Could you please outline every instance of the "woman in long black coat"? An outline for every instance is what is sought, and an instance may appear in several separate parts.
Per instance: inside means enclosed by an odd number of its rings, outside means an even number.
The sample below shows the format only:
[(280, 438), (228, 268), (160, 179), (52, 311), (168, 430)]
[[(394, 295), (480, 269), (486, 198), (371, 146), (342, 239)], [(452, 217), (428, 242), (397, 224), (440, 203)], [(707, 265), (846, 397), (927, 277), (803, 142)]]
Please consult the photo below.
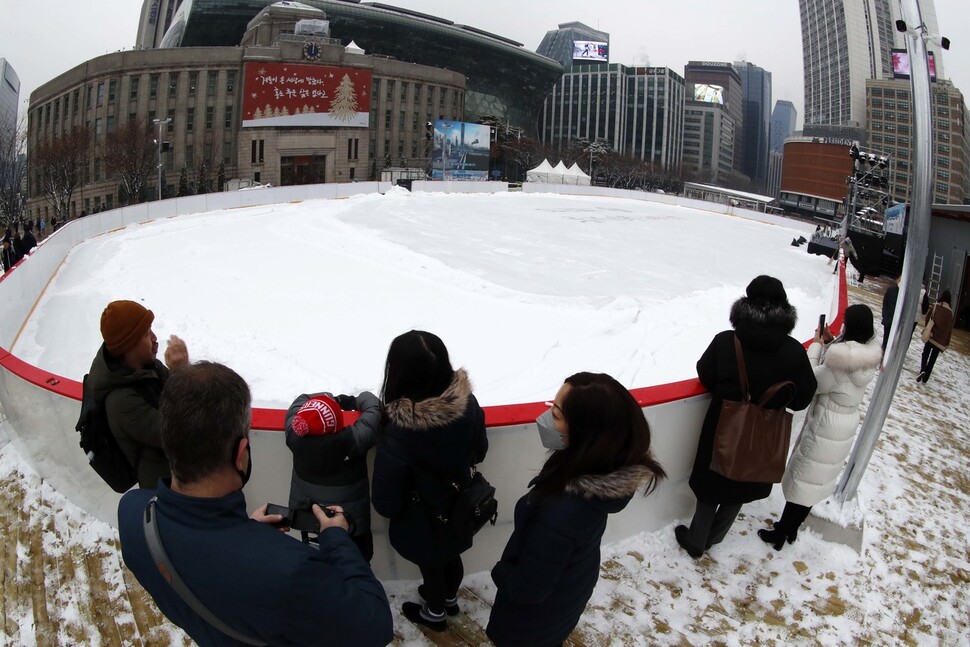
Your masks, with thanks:
[(458, 613), (457, 594), (464, 573), (460, 554), (472, 547), (471, 537), (459, 537), (436, 517), (447, 517), (455, 499), (456, 490), (452, 483), (465, 483), (471, 478), (470, 466), (484, 460), (488, 445), (483, 412), (472, 392), (471, 384), (464, 369), (452, 370), (446, 346), (436, 335), (422, 331), (410, 331), (394, 339), (389, 350), (382, 392), (385, 411), (375, 459), (372, 483), (372, 502), (376, 511), (389, 519), (389, 536), (391, 544), (402, 557), (418, 565), (424, 582), (417, 591), (425, 603), (405, 602), (401, 611), (409, 620), (439, 630), (447, 629), (446, 612), (451, 615)]
[(499, 647), (561, 644), (577, 624), (599, 577), (600, 546), (609, 514), (621, 511), (641, 487), (650, 492), (665, 474), (650, 452), (650, 431), (640, 407), (626, 389), (610, 376), (602, 374), (579, 373), (568, 378), (558, 392), (551, 409), (536, 421), (544, 447), (554, 450), (530, 485), (531, 490), (517, 502), (514, 515), (514, 531), (491, 575), (498, 588), (486, 633)]
[(710, 470), (716, 428), (723, 400), (741, 401), (742, 396), (734, 342), (735, 334), (741, 343), (752, 400), (756, 402), (769, 387), (787, 379), (794, 383), (794, 391), (790, 388), (782, 389), (767, 405), (768, 409), (786, 407), (795, 411), (807, 408), (818, 386), (804, 346), (789, 335), (797, 322), (796, 309), (789, 304), (782, 282), (775, 278), (761, 274), (746, 288), (746, 295), (732, 305), (729, 319), (734, 329), (718, 333), (697, 363), (698, 378), (713, 396), (703, 424), (689, 484), (698, 501), (690, 526), (675, 527), (676, 542), (695, 559), (723, 540), (744, 504), (769, 497), (772, 483), (734, 481)]

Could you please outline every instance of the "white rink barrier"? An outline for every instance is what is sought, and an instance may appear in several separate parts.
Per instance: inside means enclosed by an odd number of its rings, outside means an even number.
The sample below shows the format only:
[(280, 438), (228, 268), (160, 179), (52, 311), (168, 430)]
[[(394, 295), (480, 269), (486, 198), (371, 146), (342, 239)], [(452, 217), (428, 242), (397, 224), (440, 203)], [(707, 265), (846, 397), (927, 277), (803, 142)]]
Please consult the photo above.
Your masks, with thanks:
[[(148, 203), (90, 215), (70, 222), (42, 242), (33, 254), (0, 278), (0, 298), (4, 304), (4, 315), (0, 320), (0, 445), (10, 441), (43, 478), (72, 502), (103, 521), (115, 525), (119, 495), (110, 490), (88, 466), (74, 428), (80, 408), (81, 376), (58, 376), (23, 362), (4, 349), (11, 347), (45, 289), (73, 247), (84, 240), (134, 223), (204, 211), (388, 191), (390, 184), (373, 182), (286, 187), (213, 194)], [(623, 512), (611, 516), (604, 539), (604, 544), (667, 526), (692, 514), (694, 498), (687, 484), (699, 432), (710, 399), (696, 379), (632, 390), (651, 427), (654, 452), (669, 476), (648, 498), (638, 494)], [(480, 469), (496, 488), (500, 514), (496, 527), (486, 526), (476, 538), (474, 547), (463, 556), (467, 573), (489, 570), (496, 563), (512, 530), (514, 505), (546, 458), (533, 420), (547, 408), (541, 402), (518, 405), (486, 407), (490, 451)], [(245, 490), (250, 510), (266, 502), (287, 504), (292, 460), (282, 434), (284, 410), (254, 408), (252, 438), (254, 461), (253, 476)], [(383, 579), (419, 578), (418, 569), (398, 556), (388, 544), (386, 520), (372, 512), (375, 552), (372, 564), (376, 574)], [(740, 215), (737, 208), (694, 201), (667, 195), (570, 186), (550, 192), (551, 185), (537, 185), (545, 192), (594, 195), (642, 199)], [(839, 326), (846, 301), (844, 270), (833, 299), (834, 327)], [(482, 192), (487, 184), (504, 191), (505, 184), (452, 182), (442, 189), (452, 192)], [(779, 218), (745, 210), (742, 216), (763, 221)], [(428, 183), (415, 183), (417, 190), (426, 191)]]

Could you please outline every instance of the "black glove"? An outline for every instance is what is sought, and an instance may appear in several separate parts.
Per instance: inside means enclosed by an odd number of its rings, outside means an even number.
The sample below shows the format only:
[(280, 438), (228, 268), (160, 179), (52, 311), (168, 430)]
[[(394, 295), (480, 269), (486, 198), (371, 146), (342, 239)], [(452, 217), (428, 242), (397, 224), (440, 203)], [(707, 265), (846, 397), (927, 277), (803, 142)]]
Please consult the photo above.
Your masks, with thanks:
[(335, 399), (340, 406), (342, 410), (348, 411), (357, 410), (356, 396), (342, 394), (335, 396)]

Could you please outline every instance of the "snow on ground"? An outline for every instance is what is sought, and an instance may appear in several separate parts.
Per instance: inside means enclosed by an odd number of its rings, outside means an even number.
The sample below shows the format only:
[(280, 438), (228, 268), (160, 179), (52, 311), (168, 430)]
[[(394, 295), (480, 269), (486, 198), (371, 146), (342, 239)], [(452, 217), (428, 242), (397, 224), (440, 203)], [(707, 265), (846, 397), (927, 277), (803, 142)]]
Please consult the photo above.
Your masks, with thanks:
[(803, 223), (780, 226), (680, 207), (616, 198), (514, 194), (480, 195), (412, 194), (400, 188), (387, 194), (220, 211), (140, 224), (86, 241), (71, 252), (11, 351), (18, 357), (59, 375), (81, 379), (100, 343), (99, 318), (104, 305), (115, 299), (139, 299), (156, 314), (154, 328), (162, 346), (170, 333), (185, 338), (192, 357), (221, 361), (235, 368), (252, 386), (255, 406), (285, 407), (299, 393), (324, 389), (342, 393), (379, 389), (388, 344), (396, 335), (416, 327), (440, 334), (456, 364), (468, 368), (483, 405), (548, 400), (566, 376), (579, 370), (604, 371), (633, 388), (695, 377), (695, 361), (715, 333), (728, 327), (729, 307), (753, 277), (764, 272), (781, 278), (802, 317), (794, 336), (809, 340), (818, 314), (832, 309), (834, 279), (825, 261), (789, 244), (807, 229)]
[[(692, 560), (674, 543), (672, 525), (603, 548), (601, 578), (577, 629), (578, 645), (777, 645), (970, 645), (970, 489), (967, 428), (970, 417), (970, 336), (959, 331), (950, 350), (941, 355), (930, 383), (918, 387), (914, 380), (922, 344), (915, 337), (882, 435), (861, 488), (856, 511), (865, 519), (863, 553), (826, 541), (811, 530), (801, 532), (796, 543), (776, 553), (754, 534), (780, 513), (784, 500), (778, 487), (769, 499), (746, 506), (728, 538), (701, 560)], [(42, 482), (5, 439), (0, 416), (0, 545), (4, 567), (0, 645), (142, 645), (151, 647), (189, 644), (183, 633), (163, 619), (121, 563), (116, 534), (108, 525), (92, 518)], [(415, 598), (416, 582), (385, 582), (395, 615), (396, 645), (430, 645), (421, 632), (399, 615), (400, 603)], [(487, 572), (466, 576), (462, 611), (484, 627), (494, 590)], [(850, 302), (864, 301), (877, 308), (883, 287), (850, 290)]]

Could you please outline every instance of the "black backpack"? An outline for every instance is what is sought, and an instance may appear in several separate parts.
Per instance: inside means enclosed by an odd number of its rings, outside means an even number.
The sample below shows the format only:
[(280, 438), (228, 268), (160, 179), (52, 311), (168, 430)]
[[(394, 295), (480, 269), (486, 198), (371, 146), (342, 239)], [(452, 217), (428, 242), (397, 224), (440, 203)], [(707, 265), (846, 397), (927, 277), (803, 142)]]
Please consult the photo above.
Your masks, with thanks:
[(81, 412), (75, 429), (80, 433), (80, 447), (85, 453), (91, 466), (98, 474), (115, 492), (124, 493), (137, 483), (137, 473), (119, 446), (109, 427), (103, 400), (99, 401), (94, 396), (93, 391), (89, 384), (89, 375), (85, 375), (83, 379)]
[[(475, 467), (471, 465), (471, 477), (464, 483), (458, 483), (438, 469), (413, 455), (405, 445), (390, 435), (385, 439), (401, 450), (414, 466), (440, 480), (446, 481), (458, 492), (447, 515), (428, 510), (433, 519), (449, 529), (458, 537), (471, 538), (487, 523), (496, 524), (498, 503), (495, 497), (496, 490)], [(424, 503), (415, 491), (412, 495), (419, 502)]]

